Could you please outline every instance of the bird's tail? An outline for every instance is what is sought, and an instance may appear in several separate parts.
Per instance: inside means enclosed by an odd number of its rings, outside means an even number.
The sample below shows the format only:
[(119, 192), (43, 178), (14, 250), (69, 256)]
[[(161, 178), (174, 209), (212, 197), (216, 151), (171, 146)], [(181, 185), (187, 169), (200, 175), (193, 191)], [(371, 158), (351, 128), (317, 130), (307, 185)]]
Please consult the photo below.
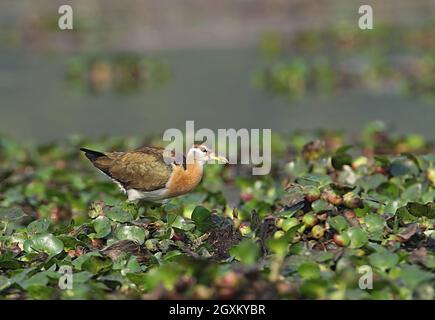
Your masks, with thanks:
[(93, 162), (99, 158), (102, 157), (106, 157), (106, 155), (104, 153), (84, 148), (80, 148), (80, 150), (84, 152), (86, 157), (92, 162)]

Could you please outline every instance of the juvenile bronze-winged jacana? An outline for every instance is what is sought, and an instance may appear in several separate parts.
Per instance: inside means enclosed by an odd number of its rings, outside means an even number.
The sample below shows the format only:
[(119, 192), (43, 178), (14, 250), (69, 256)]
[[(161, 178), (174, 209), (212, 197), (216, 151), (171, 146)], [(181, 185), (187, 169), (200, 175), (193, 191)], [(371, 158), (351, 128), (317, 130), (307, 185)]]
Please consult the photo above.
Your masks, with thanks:
[(131, 151), (125, 152), (114, 152), (104, 153), (83, 148), (80, 149), (96, 168), (111, 178), (114, 182), (118, 184), (122, 191), (127, 194), (129, 201), (143, 200), (157, 202), (185, 194), (193, 190), (201, 181), (203, 174), (203, 167), (206, 162), (211, 160), (215, 160), (221, 163), (228, 163), (227, 159), (217, 155), (204, 145), (194, 145), (188, 152), (186, 156), (180, 161), (177, 160), (173, 152), (169, 152), (163, 148), (149, 147), (145, 147)]

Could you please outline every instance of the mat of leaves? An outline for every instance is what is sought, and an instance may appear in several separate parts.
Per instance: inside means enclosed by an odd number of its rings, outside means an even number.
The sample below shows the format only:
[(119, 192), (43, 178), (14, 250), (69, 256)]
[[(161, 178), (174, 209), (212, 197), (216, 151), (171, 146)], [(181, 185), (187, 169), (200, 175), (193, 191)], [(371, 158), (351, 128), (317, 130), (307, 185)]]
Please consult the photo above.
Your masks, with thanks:
[[(343, 134), (332, 132), (294, 133), (290, 136), (273, 136), (273, 166), (271, 175), (252, 177), (247, 166), (208, 166), (202, 186), (193, 193), (160, 206), (149, 204), (129, 204), (112, 183), (94, 171), (78, 151), (78, 147), (84, 145), (102, 150), (127, 149), (141, 144), (133, 139), (110, 139), (91, 141), (75, 138), (57, 144), (41, 145), (18, 142), (2, 137), (0, 146), (0, 299), (167, 299), (185, 298), (202, 299), (306, 299), (434, 299), (435, 270), (435, 166), (434, 145), (415, 135), (404, 137), (389, 136), (383, 124), (375, 123), (368, 125), (350, 147)], [(236, 203), (229, 204), (221, 191), (232, 185), (237, 186)]]

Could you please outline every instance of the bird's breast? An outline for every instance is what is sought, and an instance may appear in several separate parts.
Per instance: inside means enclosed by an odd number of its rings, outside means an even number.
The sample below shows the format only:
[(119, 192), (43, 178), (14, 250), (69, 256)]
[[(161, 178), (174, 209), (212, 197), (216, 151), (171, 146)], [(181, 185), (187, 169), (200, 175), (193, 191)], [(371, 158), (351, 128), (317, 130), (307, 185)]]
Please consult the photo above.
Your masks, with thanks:
[(166, 185), (168, 197), (173, 197), (187, 193), (194, 189), (200, 182), (202, 178), (203, 174), (203, 169), (201, 165), (196, 163), (192, 164), (188, 164), (186, 170), (181, 166), (174, 166), (171, 176)]

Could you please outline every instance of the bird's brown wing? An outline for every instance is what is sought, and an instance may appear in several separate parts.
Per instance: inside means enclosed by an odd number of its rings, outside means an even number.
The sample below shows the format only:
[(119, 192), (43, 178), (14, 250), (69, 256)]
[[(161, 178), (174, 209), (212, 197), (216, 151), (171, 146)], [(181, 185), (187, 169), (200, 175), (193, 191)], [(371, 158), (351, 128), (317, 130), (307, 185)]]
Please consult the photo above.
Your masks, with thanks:
[(126, 189), (134, 189), (142, 191), (151, 191), (164, 188), (171, 175), (172, 169), (170, 162), (164, 162), (167, 160), (164, 149), (159, 148), (145, 147), (129, 152), (118, 152), (106, 153), (104, 157), (100, 157), (92, 161), (94, 165), (112, 178), (117, 181)]

